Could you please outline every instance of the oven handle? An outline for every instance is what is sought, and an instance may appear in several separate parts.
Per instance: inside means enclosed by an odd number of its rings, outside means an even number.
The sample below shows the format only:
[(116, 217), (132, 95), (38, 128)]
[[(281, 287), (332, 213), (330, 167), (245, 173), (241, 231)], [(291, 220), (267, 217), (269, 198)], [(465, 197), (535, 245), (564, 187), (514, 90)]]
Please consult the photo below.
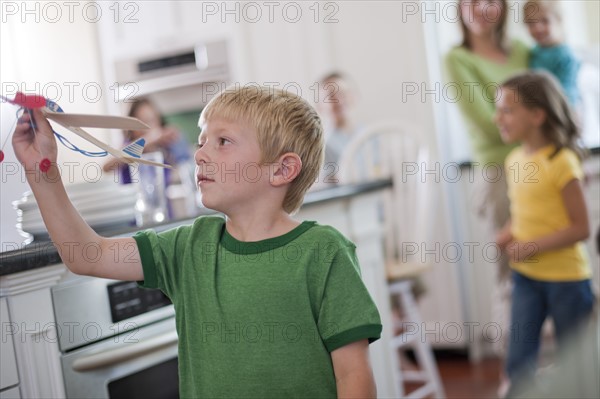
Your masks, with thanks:
[(120, 348), (107, 350), (87, 356), (79, 358), (74, 361), (72, 366), (73, 370), (81, 372), (88, 371), (108, 366), (138, 357), (145, 354), (156, 351), (167, 346), (177, 343), (178, 339), (176, 331), (171, 332), (159, 335), (155, 337), (132, 344)]

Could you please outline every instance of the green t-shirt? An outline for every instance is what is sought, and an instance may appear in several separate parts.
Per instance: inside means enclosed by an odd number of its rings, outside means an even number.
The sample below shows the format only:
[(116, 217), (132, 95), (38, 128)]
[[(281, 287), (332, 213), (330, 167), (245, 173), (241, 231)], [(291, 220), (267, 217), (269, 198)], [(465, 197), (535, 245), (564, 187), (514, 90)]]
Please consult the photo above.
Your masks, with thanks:
[(149, 230), (137, 233), (134, 237), (138, 245), (144, 272), (143, 287), (160, 288), (174, 303), (179, 344), (180, 397), (260, 397), (336, 397), (336, 386), (330, 352), (355, 341), (367, 339), (371, 342), (379, 338), (382, 327), (377, 309), (361, 279), (354, 245), (332, 227), (319, 225), (314, 222), (304, 222), (287, 234), (258, 242), (240, 242), (227, 233), (224, 219), (215, 215), (197, 218), (192, 225), (183, 226), (158, 234)]
[(453, 101), (458, 102), (461, 112), (467, 123), (471, 144), (473, 148), (475, 160), (483, 164), (494, 163), (502, 168), (506, 157), (515, 145), (504, 144), (493, 119), (495, 112), (496, 91), (504, 81), (518, 73), (524, 72), (528, 69), (529, 49), (521, 42), (516, 40), (511, 43), (507, 61), (502, 64), (484, 58), (461, 46), (453, 48), (446, 56), (446, 66), (449, 82), (456, 86), (456, 96), (452, 96)]

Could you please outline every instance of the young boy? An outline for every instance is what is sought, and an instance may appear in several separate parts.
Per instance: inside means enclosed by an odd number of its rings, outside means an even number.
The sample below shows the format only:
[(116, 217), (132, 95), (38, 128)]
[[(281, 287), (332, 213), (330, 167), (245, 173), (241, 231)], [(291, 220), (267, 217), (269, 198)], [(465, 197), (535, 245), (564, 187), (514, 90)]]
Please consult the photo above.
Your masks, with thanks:
[(546, 70), (554, 75), (559, 81), (571, 105), (576, 106), (580, 100), (577, 79), (580, 66), (580, 62), (574, 54), (571, 48), (563, 42), (562, 33), (560, 4), (554, 0), (528, 0), (524, 6), (525, 22), (532, 37), (536, 42), (536, 46), (531, 51), (529, 64), (530, 68)]
[[(376, 392), (368, 355), (368, 343), (380, 338), (381, 327), (379, 314), (360, 277), (354, 245), (333, 228), (310, 222), (297, 222), (289, 216), (300, 207), (304, 194), (315, 180), (322, 164), (323, 142), (321, 121), (313, 108), (298, 96), (280, 90), (253, 87), (226, 90), (210, 102), (201, 114), (199, 144), (195, 156), (198, 183), (204, 205), (225, 214), (226, 218), (214, 216), (200, 217), (193, 224), (157, 234), (151, 230), (140, 232), (131, 238), (106, 238), (98, 236), (82, 219), (69, 201), (62, 183), (57, 178), (56, 145), (50, 126), (38, 110), (33, 112), (37, 128), (34, 136), (28, 115), (22, 117), (13, 136), (14, 152), (27, 171), (36, 171), (42, 158), (49, 158), (53, 164), (46, 178), (36, 178), (34, 172), (27, 175), (52, 240), (59, 245), (69, 242), (70, 253), (61, 253), (63, 261), (74, 273), (113, 279), (139, 281), (142, 286), (160, 288), (174, 302), (179, 345), (180, 397), (375, 397)], [(88, 243), (96, 243), (102, 250), (97, 262), (89, 263), (80, 249)]]
[[(320, 96), (317, 108), (324, 120), (325, 148), (325, 158), (319, 182), (324, 184), (318, 188), (323, 188), (339, 182), (340, 175), (338, 171), (340, 161), (349, 144), (364, 128), (363, 124), (356, 122), (355, 117), (356, 89), (354, 84), (345, 74), (333, 71), (319, 80), (320, 90)], [(373, 178), (377, 168), (381, 166), (379, 157), (380, 151), (379, 139), (375, 138), (368, 141), (362, 150), (357, 153), (353, 162), (359, 179), (366, 180)]]

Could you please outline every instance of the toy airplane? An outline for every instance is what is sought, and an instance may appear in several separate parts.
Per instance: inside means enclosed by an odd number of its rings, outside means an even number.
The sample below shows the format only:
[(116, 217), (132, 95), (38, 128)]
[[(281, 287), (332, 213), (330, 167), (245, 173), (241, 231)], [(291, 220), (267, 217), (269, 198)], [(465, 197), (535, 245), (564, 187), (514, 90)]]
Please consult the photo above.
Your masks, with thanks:
[[(101, 157), (111, 154), (123, 162), (128, 163), (140, 163), (158, 167), (171, 168), (170, 165), (154, 162), (141, 158), (145, 143), (143, 137), (119, 150), (108, 145), (82, 129), (81, 127), (132, 130), (150, 129), (147, 125), (135, 118), (129, 117), (77, 114), (66, 114), (58, 104), (39, 95), (28, 95), (18, 92), (13, 100), (0, 96), (2, 100), (20, 107), (28, 112), (32, 109), (40, 109), (45, 117), (59, 124), (91, 143), (105, 151), (91, 152), (83, 150), (74, 145), (61, 135), (54, 131), (59, 141), (69, 149), (90, 157)], [(44, 172), (48, 170), (50, 163), (46, 158), (40, 163), (40, 168)], [(0, 149), (0, 163), (5, 156)], [(35, 133), (35, 124), (32, 124)]]

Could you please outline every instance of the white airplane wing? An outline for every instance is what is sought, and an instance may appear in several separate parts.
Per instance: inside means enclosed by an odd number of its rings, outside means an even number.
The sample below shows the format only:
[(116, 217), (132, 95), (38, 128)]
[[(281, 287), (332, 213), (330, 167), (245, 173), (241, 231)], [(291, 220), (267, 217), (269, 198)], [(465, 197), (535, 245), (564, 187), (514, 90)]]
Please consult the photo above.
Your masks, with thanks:
[(118, 158), (121, 159), (129, 163), (139, 163), (147, 165), (155, 166), (170, 169), (173, 167), (170, 165), (165, 164), (147, 160), (142, 158), (138, 158), (127, 156), (122, 156)]
[(116, 129), (129, 130), (136, 130), (149, 129), (149, 127), (138, 119), (130, 117), (99, 115), (77, 114), (69, 114), (61, 112), (55, 112), (51, 111), (46, 108), (43, 112), (47, 118), (52, 120), (64, 126), (96, 128)]
[[(67, 129), (86, 140), (109, 153), (117, 158), (129, 163), (140, 163), (155, 166), (166, 168), (171, 168), (170, 165), (149, 161), (139, 157), (138, 154), (127, 153), (121, 150), (115, 148), (101, 141), (78, 126), (72, 126), (67, 123), (68, 119), (58, 117), (54, 117), (62, 115), (61, 113), (47, 112), (53, 116), (48, 118), (58, 123)], [(121, 119), (123, 117), (107, 117), (110, 118), (117, 118)], [(141, 122), (133, 118), (128, 118), (136, 121), (141, 123)], [(130, 148), (133, 145), (131, 144), (124, 149)], [(143, 149), (143, 145), (142, 148), (139, 152), (140, 156)], [(116, 128), (123, 129), (122, 125)], [(106, 128), (106, 125), (101, 126)]]

